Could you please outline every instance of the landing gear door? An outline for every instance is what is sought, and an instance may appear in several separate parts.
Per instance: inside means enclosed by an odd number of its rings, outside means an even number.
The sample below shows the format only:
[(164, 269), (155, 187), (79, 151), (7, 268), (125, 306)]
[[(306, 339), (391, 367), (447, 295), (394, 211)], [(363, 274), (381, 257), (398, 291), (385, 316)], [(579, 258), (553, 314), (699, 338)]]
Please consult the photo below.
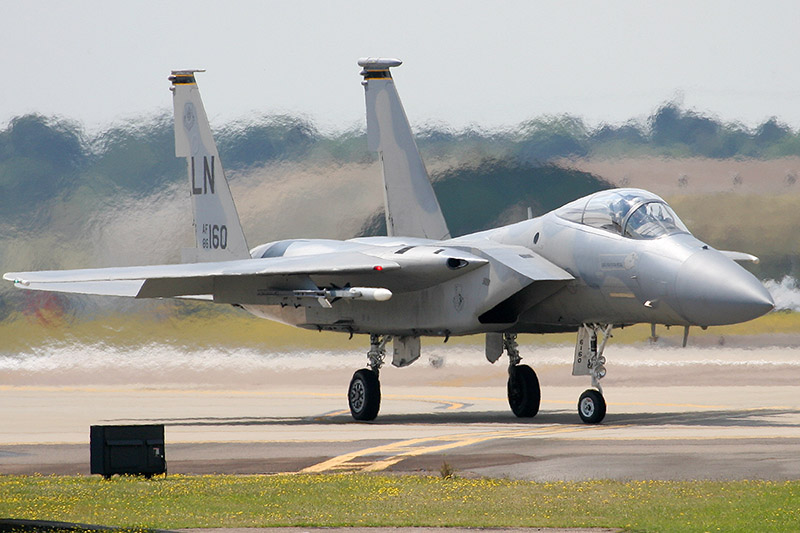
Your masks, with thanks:
[(393, 354), (392, 365), (399, 368), (408, 366), (414, 362), (420, 357), (421, 351), (421, 343), (419, 337), (403, 336), (405, 337), (395, 337), (393, 340)]
[(582, 326), (578, 331), (578, 335), (575, 350), (572, 375), (576, 376), (587, 375), (591, 375), (591, 370), (589, 366), (592, 354), (592, 338), (591, 329)]
[(493, 364), (503, 355), (503, 335), (500, 333), (486, 333), (485, 354), (488, 361)]

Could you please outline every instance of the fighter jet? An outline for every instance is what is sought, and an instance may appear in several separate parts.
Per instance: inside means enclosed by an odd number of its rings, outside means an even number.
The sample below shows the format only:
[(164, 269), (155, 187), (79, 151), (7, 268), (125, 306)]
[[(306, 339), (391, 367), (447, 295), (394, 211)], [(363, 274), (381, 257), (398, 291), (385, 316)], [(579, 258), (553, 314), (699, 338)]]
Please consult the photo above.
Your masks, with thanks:
[(604, 349), (613, 328), (640, 323), (703, 327), (744, 322), (768, 313), (775, 304), (761, 283), (735, 261), (756, 259), (751, 255), (717, 250), (695, 238), (663, 199), (647, 191), (629, 188), (602, 191), (574, 201), (547, 214), (487, 231), (452, 238), (433, 190), (392, 77), (392, 69), (402, 63), (395, 59), (368, 58), (359, 60), (366, 98), (367, 142), (382, 162), (387, 236), (336, 240), (301, 238), (272, 242), (248, 248), (196, 83), (197, 70), (172, 71), (176, 156), (187, 159), (188, 185), (194, 214), (195, 246), (183, 252), (183, 264), (73, 270), (6, 273), (3, 277), (23, 289), (148, 298), (189, 298), (237, 306), (257, 316), (308, 329), (370, 335), (366, 367), (355, 371), (346, 394), (353, 419), (364, 421), (376, 419), (382, 402), (379, 375), (391, 343), (391, 364), (405, 368), (421, 357), (420, 338), (484, 334), (487, 361), (494, 363), (507, 353), (508, 367), (507, 391), (510, 408), (517, 417), (534, 417), (539, 410), (541, 393), (536, 371), (522, 363), (516, 335), (528, 333), (577, 332), (572, 374), (590, 377), (592, 386), (579, 397), (578, 414), (585, 423), (601, 423), (607, 410), (600, 381), (606, 375)]

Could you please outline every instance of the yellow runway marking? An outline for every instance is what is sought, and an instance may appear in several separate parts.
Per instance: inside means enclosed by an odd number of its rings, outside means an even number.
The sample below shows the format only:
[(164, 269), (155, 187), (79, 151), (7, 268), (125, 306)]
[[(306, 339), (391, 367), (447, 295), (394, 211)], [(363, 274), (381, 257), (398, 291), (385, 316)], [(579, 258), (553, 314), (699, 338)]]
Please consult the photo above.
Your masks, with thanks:
[(331, 412), (318, 416), (313, 419), (316, 421), (323, 421), (329, 417), (342, 416), (350, 413), (349, 409), (342, 410)]
[[(544, 426), (534, 429), (500, 430), (463, 434), (445, 435), (405, 440), (343, 454), (303, 469), (300, 473), (319, 473), (329, 471), (355, 471), (374, 472), (381, 471), (400, 462), (404, 459), (468, 446), (496, 439), (551, 435), (560, 433), (595, 430), (614, 426)], [(371, 456), (377, 456), (375, 460), (364, 461)]]

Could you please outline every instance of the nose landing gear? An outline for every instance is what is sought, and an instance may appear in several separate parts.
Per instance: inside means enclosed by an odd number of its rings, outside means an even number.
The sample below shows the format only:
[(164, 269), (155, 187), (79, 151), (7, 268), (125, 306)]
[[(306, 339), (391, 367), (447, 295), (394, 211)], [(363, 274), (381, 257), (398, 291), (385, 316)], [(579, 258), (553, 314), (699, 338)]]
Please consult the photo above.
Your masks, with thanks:
[[(578, 414), (583, 422), (589, 424), (598, 424), (603, 420), (606, 414), (606, 403), (602, 391), (600, 380), (606, 375), (605, 360), (603, 353), (607, 341), (611, 336), (612, 325), (600, 326), (596, 324), (584, 325), (579, 330), (573, 365), (573, 375), (591, 375), (593, 389), (588, 389), (581, 394), (578, 403)], [(604, 336), (598, 348), (598, 331)]]

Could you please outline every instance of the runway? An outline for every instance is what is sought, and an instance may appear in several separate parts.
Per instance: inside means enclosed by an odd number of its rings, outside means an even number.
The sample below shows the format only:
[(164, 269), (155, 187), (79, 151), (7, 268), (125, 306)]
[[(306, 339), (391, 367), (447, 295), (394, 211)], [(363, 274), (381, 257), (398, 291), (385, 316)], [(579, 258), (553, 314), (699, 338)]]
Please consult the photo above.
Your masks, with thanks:
[(383, 398), (380, 416), (374, 423), (355, 423), (347, 410), (345, 389), (360, 360), (359, 354), (334, 356), (305, 369), (302, 360), (277, 357), (245, 364), (236, 355), (194, 354), (205, 359), (217, 357), (214, 366), (169, 367), (132, 370), (124, 364), (95, 367), (71, 364), (60, 368), (0, 368), (0, 473), (89, 474), (89, 426), (94, 424), (165, 423), (168, 472), (191, 474), (220, 473), (419, 472), (437, 475), (445, 464), (459, 475), (505, 477), (542, 481), (597, 479), (799, 479), (800, 467), (800, 349), (655, 349), (645, 346), (608, 349), (609, 375), (603, 382), (609, 413), (601, 426), (582, 425), (576, 413), (577, 399), (589, 380), (570, 376), (570, 347), (539, 349), (524, 361), (536, 367), (542, 386), (542, 409), (534, 419), (522, 420), (511, 415), (505, 396), (506, 366), (481, 362), (479, 349), (463, 347), (443, 352), (444, 366), (436, 369), (425, 360), (405, 369), (385, 368), (381, 374)]

